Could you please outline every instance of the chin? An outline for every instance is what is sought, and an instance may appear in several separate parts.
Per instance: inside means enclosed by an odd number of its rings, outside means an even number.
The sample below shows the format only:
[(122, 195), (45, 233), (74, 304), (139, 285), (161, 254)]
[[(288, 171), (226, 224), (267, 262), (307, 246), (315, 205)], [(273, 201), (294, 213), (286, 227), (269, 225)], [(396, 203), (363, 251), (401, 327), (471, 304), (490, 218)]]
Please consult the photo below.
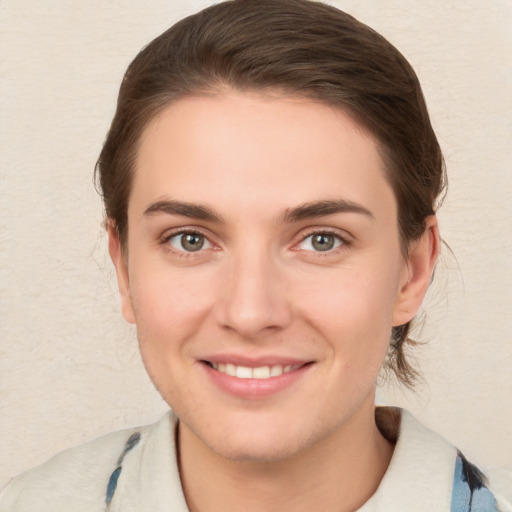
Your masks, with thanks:
[(235, 439), (224, 439), (219, 442), (213, 442), (208, 446), (213, 452), (222, 457), (231, 460), (241, 462), (266, 463), (289, 459), (301, 451), (301, 443), (290, 439), (283, 439), (282, 435), (278, 437), (270, 434), (256, 436), (252, 433), (247, 436), (239, 436)]
[[(205, 446), (212, 452), (219, 456), (232, 461), (265, 463), (288, 459), (305, 450), (328, 433), (317, 432), (316, 435), (312, 435), (311, 426), (304, 423), (304, 417), (302, 422), (290, 414), (277, 417), (258, 414), (233, 418), (225, 417), (223, 422), (217, 419), (213, 427), (206, 429), (193, 429), (194, 435)], [(310, 432), (309, 437), (305, 432)]]

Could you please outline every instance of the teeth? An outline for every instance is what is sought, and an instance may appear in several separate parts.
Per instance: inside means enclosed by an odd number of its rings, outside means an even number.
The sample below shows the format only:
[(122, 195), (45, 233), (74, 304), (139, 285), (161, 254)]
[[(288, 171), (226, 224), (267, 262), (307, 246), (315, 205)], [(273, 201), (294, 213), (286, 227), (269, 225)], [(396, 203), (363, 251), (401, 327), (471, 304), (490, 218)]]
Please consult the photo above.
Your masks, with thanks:
[(253, 376), (253, 370), (250, 368), (241, 366), (237, 366), (236, 369), (236, 377), (239, 378), (245, 379), (252, 378)]
[(272, 377), (281, 375), (283, 372), (283, 367), (278, 365), (274, 366), (273, 365), (270, 369), (270, 376)]
[(267, 365), (263, 367), (259, 367), (255, 368), (252, 370), (252, 374), (253, 378), (260, 379), (268, 379), (270, 376), (270, 369)]
[(248, 379), (252, 378), (257, 379), (266, 379), (279, 376), (284, 373), (288, 373), (301, 367), (303, 365), (282, 365), (264, 366), (252, 368), (242, 366), (238, 366), (228, 363), (211, 363), (212, 367), (222, 373), (242, 379)]

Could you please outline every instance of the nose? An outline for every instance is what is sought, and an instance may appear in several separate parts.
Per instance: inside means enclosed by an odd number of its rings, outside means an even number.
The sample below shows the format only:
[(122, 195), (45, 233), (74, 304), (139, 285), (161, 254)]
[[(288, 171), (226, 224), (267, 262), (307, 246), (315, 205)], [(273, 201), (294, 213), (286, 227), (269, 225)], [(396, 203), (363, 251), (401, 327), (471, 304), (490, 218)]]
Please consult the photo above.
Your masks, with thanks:
[(277, 262), (273, 261), (271, 256), (263, 251), (257, 254), (254, 250), (232, 257), (225, 270), (225, 279), (221, 299), (216, 303), (217, 319), (221, 327), (235, 332), (245, 339), (254, 340), (273, 332), (277, 332), (287, 327), (291, 323), (292, 315), (285, 278)]

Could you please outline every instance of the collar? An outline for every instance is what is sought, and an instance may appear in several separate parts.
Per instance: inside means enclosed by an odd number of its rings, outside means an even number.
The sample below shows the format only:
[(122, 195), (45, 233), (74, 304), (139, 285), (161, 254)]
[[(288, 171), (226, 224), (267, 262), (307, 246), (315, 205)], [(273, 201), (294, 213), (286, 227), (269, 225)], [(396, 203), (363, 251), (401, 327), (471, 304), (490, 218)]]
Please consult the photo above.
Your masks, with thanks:
[(393, 455), (387, 470), (377, 490), (367, 503), (360, 508), (358, 512), (371, 512), (392, 510), (394, 512), (450, 512), (455, 461), (457, 454), (456, 448), (432, 431), (420, 424), (408, 411), (391, 407), (379, 407), (376, 411), (376, 421), (382, 433), (389, 439), (397, 439)]

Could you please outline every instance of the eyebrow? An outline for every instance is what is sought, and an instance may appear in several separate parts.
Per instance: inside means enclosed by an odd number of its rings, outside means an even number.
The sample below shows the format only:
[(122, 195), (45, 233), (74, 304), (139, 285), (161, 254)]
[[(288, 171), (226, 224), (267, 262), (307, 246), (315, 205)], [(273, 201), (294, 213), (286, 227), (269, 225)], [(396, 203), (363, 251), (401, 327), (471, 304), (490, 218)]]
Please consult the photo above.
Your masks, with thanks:
[[(366, 207), (354, 202), (342, 199), (335, 200), (323, 200), (308, 202), (293, 208), (287, 208), (278, 219), (278, 223), (292, 223), (342, 213), (353, 213), (362, 214), (374, 220), (373, 214)], [(158, 214), (163, 214), (186, 217), (218, 223), (223, 223), (224, 221), (222, 217), (209, 207), (204, 205), (173, 200), (161, 200), (150, 205), (143, 213), (144, 216), (150, 216)]]
[(150, 205), (143, 213), (144, 216), (149, 216), (157, 214), (163, 214), (186, 217), (219, 223), (223, 222), (222, 217), (216, 213), (210, 208), (204, 205), (172, 200), (161, 200)]
[(342, 199), (337, 199), (333, 200), (322, 200), (305, 203), (294, 208), (285, 210), (278, 222), (289, 223), (312, 219), (342, 213), (355, 213), (364, 215), (374, 220), (375, 218), (371, 211), (359, 204), (354, 202)]

